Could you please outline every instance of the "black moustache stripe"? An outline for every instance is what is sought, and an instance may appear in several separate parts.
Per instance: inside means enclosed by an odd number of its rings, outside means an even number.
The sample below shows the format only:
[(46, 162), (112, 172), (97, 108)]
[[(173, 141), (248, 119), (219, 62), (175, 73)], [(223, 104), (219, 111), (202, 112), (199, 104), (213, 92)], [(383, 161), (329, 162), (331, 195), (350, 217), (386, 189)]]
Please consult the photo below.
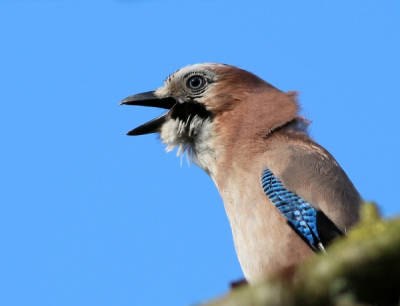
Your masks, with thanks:
[(173, 119), (178, 119), (186, 123), (190, 115), (189, 123), (195, 116), (196, 115), (202, 118), (202, 119), (206, 119), (212, 117), (213, 117), (212, 113), (205, 108), (205, 106), (199, 103), (195, 102), (187, 102), (183, 103), (178, 103), (171, 109), (170, 113), (170, 117)]

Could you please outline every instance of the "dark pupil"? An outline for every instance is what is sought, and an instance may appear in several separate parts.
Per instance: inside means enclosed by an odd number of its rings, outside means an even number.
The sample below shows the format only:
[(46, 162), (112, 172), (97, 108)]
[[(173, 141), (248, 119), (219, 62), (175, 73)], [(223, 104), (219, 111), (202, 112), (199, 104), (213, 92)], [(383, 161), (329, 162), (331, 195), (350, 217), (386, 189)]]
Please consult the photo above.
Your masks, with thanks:
[(202, 84), (202, 79), (198, 77), (195, 77), (190, 80), (190, 84), (192, 88), (197, 88), (201, 86)]

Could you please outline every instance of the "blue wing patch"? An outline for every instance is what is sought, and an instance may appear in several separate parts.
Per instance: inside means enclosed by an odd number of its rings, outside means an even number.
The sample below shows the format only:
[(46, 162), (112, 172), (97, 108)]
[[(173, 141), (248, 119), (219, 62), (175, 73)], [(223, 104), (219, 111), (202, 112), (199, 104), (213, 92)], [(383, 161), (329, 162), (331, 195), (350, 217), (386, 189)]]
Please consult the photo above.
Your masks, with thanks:
[(323, 248), (318, 234), (316, 224), (317, 212), (311, 205), (294, 193), (285, 188), (279, 178), (275, 177), (267, 167), (261, 175), (261, 182), (264, 191), (270, 200), (287, 219), (304, 239), (305, 238), (313, 247), (319, 249)]

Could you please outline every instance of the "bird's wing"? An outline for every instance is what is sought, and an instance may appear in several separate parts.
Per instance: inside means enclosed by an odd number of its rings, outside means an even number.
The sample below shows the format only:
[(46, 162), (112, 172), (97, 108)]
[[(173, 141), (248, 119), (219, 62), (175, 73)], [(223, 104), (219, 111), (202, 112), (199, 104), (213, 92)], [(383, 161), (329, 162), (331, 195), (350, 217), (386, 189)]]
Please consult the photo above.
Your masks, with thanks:
[(289, 146), (289, 161), (281, 173), (275, 173), (280, 179), (285, 187), (298, 195), (319, 211), (322, 211), (341, 231), (345, 232), (347, 228), (358, 221), (359, 213), (359, 207), (362, 200), (358, 192), (344, 171), (330, 153), (316, 143), (312, 142), (307, 146), (295, 143)]
[(264, 191), (270, 200), (286, 218), (293, 229), (314, 249), (323, 249), (322, 243), (317, 228), (317, 211), (308, 203), (294, 193), (285, 188), (279, 178), (274, 176), (270, 169), (266, 168), (261, 175), (261, 182)]
[[(278, 149), (268, 168), (263, 170), (262, 177), (267, 178), (269, 169), (271, 178), (271, 184), (268, 190), (278, 194), (278, 186), (284, 190), (285, 197), (274, 201), (264, 188), (266, 194), (274, 204), (291, 210), (292, 217), (295, 211), (304, 219), (309, 229), (324, 245), (335, 237), (343, 233), (358, 220), (359, 207), (361, 202), (361, 197), (345, 173), (330, 153), (310, 139), (293, 138), (288, 140), (285, 145)], [(272, 176), (275, 180), (277, 187), (273, 188), (273, 181)], [(306, 236), (308, 241), (313, 244), (311, 240)], [(281, 204), (286, 202), (290, 204)]]

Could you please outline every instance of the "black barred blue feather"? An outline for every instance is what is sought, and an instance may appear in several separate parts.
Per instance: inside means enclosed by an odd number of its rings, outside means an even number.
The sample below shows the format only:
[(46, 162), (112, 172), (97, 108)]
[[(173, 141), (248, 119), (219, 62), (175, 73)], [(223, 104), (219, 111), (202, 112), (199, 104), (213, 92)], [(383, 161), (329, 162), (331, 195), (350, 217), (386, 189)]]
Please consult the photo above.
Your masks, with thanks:
[(306, 202), (299, 196), (285, 188), (279, 178), (275, 177), (267, 167), (261, 175), (261, 181), (264, 191), (270, 200), (287, 219), (300, 235), (314, 247), (318, 249), (323, 248), (320, 239), (317, 229), (317, 212), (310, 204)]

